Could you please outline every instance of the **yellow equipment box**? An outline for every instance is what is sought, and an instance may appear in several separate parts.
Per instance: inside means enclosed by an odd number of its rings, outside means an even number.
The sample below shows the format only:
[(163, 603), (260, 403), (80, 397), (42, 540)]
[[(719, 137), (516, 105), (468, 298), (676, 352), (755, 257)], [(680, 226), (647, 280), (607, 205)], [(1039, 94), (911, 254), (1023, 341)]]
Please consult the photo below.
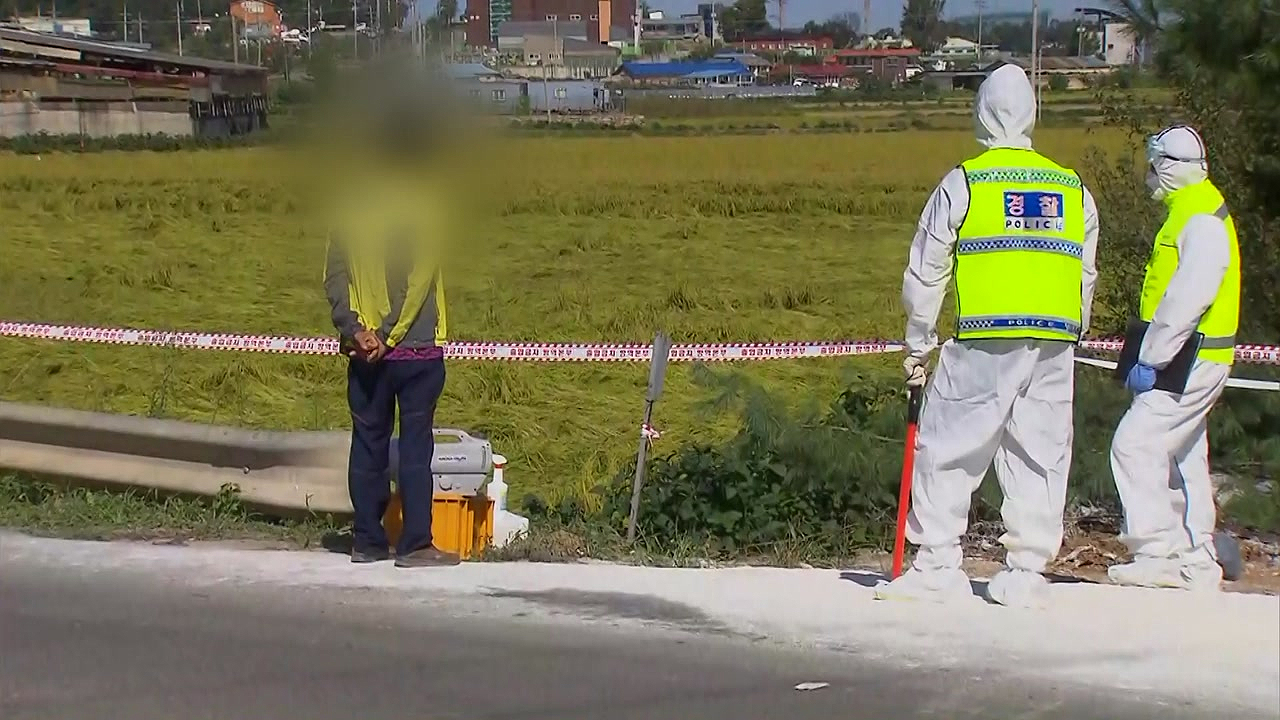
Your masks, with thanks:
[[(432, 533), (433, 543), (439, 550), (456, 553), (464, 560), (476, 558), (490, 545), (493, 534), (494, 510), (492, 500), (483, 495), (469, 496), (436, 492), (433, 499), (432, 516)], [(390, 543), (393, 547), (397, 542), (402, 531), (403, 521), (399, 493), (393, 492), (383, 522)]]

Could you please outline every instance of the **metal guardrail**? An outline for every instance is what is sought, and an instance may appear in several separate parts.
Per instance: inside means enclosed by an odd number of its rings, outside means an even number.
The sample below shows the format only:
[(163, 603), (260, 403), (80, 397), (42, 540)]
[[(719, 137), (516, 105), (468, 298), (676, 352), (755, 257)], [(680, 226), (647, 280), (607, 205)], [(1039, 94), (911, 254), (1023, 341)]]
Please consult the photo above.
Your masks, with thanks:
[(73, 480), (85, 485), (117, 488), (144, 487), (170, 493), (215, 496), (229, 483), (238, 486), (240, 500), (251, 507), (281, 515), (311, 512), (348, 514), (352, 511), (347, 491), (346, 466), (350, 443), (349, 433), (341, 431), (312, 431), (290, 432), (256, 431), (181, 421), (147, 418), (0, 402), (0, 467)]

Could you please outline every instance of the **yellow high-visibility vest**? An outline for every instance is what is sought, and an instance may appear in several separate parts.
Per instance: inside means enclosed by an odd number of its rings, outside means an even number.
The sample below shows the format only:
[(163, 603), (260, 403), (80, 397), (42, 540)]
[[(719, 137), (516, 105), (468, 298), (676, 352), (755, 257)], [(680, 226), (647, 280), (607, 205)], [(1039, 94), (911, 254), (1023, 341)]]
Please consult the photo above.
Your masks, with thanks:
[(1028, 338), (1077, 342), (1081, 333), (1084, 226), (1084, 190), (1078, 174), (1029, 149), (1000, 148), (991, 150), (962, 164), (970, 192), (969, 210), (959, 232), (955, 252), (956, 340)]
[(343, 205), (335, 205), (326, 253), (325, 284), (336, 326), (341, 318), (358, 323), (360, 327), (380, 331), (388, 347), (424, 348), (441, 347), (447, 343), (447, 317), (441, 263), (442, 236), (449, 228), (442, 203), (430, 186), (378, 179), (351, 193)]
[(1234, 350), (1239, 319), (1241, 286), (1238, 238), (1235, 226), (1221, 193), (1209, 180), (1170, 193), (1165, 199), (1168, 209), (1168, 217), (1157, 235), (1144, 277), (1140, 307), (1141, 320), (1151, 322), (1177, 267), (1179, 260), (1178, 237), (1189, 220), (1196, 215), (1214, 215), (1224, 222), (1229, 236), (1230, 261), (1214, 302), (1201, 318), (1196, 330), (1205, 336), (1198, 357), (1203, 360), (1230, 365), (1234, 362)]

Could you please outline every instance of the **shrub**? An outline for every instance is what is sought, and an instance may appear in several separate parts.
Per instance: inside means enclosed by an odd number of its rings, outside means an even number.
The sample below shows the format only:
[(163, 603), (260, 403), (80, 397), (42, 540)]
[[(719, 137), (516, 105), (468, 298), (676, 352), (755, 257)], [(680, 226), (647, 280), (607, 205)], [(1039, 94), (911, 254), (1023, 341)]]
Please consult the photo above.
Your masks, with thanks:
[[(671, 547), (694, 544), (722, 557), (765, 554), (800, 542), (812, 559), (847, 558), (859, 550), (891, 546), (903, 456), (906, 401), (898, 382), (857, 376), (830, 406), (793, 409), (740, 374), (702, 371), (698, 380), (715, 393), (707, 410), (736, 412), (740, 430), (722, 445), (691, 444), (653, 462), (642, 490), (638, 529), (648, 543)], [(1225, 509), (1229, 525), (1280, 532), (1280, 492), (1264, 493), (1254, 489), (1256, 473), (1275, 474), (1280, 468), (1280, 440), (1272, 430), (1280, 424), (1280, 406), (1257, 393), (1229, 391), (1212, 416), (1214, 468), (1249, 479)], [(1118, 515), (1121, 509), (1109, 466), (1109, 448), (1114, 431), (1131, 397), (1102, 370), (1081, 367), (1077, 374), (1073, 458), (1068, 489), (1068, 510)], [(602, 489), (605, 520), (614, 528), (624, 528), (629, 512), (632, 476), (628, 468)], [(994, 474), (990, 471), (971, 508), (972, 521), (999, 521), (1000, 496)], [(542, 514), (565, 523), (588, 517), (580, 502), (574, 501), (555, 510), (542, 508)]]
[[(826, 556), (846, 556), (856, 548), (881, 547), (892, 534), (898, 470), (902, 455), (902, 420), (904, 409), (899, 385), (858, 377), (831, 407), (790, 410), (759, 386), (737, 373), (719, 374), (703, 371), (699, 378), (703, 386), (717, 390), (710, 409), (736, 411), (742, 426), (736, 436), (720, 446), (692, 444), (654, 462), (642, 492), (638, 528), (647, 539), (668, 543), (694, 539), (726, 555), (768, 551), (780, 543), (802, 540)], [(605, 512), (614, 526), (624, 526), (629, 511), (631, 477), (625, 470), (606, 491)]]
[(135, 135), (124, 135), (102, 138), (96, 138), (79, 135), (56, 135), (45, 133), (8, 138), (0, 138), (0, 151), (29, 155), (64, 152), (71, 153), (89, 153), (113, 151), (137, 151), (168, 152), (264, 146), (289, 139), (289, 134), (266, 130), (249, 134), (229, 137), (178, 136), (159, 134)]

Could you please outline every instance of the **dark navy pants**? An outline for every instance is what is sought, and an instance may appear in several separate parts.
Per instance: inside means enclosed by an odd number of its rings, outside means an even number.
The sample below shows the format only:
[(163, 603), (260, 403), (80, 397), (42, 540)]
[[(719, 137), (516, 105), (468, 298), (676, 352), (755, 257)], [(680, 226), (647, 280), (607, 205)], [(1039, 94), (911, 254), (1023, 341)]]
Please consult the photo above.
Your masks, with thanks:
[(398, 404), (400, 425), (398, 487), (403, 510), (403, 531), (396, 547), (397, 555), (403, 555), (432, 545), (432, 501), (434, 484), (431, 466), (434, 450), (433, 425), (435, 408), (445, 385), (444, 359), (385, 360), (371, 364), (352, 358), (348, 371), (348, 400), (352, 418), (352, 441), (349, 462), (349, 492), (354, 511), (353, 548), (364, 553), (387, 549), (388, 541), (382, 520), (390, 499), (389, 452)]

